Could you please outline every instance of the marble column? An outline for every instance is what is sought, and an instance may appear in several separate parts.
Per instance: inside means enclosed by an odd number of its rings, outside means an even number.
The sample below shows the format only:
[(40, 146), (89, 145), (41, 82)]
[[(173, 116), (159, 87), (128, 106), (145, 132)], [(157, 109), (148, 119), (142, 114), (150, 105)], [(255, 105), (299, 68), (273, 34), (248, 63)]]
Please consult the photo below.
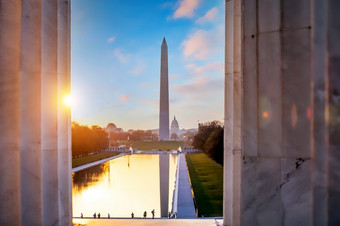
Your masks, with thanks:
[(328, 64), (326, 80), (326, 101), (328, 106), (326, 106), (327, 133), (328, 147), (328, 170), (327, 168), (328, 176), (328, 207), (328, 221), (329, 225), (340, 225), (340, 217), (339, 213), (340, 205), (340, 48), (339, 44), (340, 36), (340, 22), (339, 18), (340, 2), (333, 0), (329, 0), (328, 3), (327, 28), (327, 39)]
[(41, 142), (42, 156), (42, 205), (43, 225), (59, 225), (59, 208), (58, 204), (59, 200), (58, 185), (58, 131), (57, 108), (58, 104), (57, 87), (58, 82), (57, 78), (58, 62), (58, 4), (57, 0), (42, 0), (42, 70), (41, 68), (42, 78), (41, 86), (42, 90), (41, 111), (41, 128), (42, 138)]
[[(244, 50), (242, 55), (243, 61), (242, 69), (243, 83), (242, 82), (243, 89), (242, 108), (242, 135), (244, 138), (242, 142), (243, 149), (242, 154), (242, 179), (241, 194), (242, 198), (241, 205), (241, 225), (254, 225), (256, 221), (256, 197), (257, 193), (256, 184), (256, 167), (258, 151), (258, 130), (257, 130), (259, 114), (258, 107), (258, 85), (258, 63), (257, 65), (258, 51), (257, 20), (257, 1), (255, 0), (243, 1), (242, 21), (243, 27), (243, 41), (242, 45)], [(254, 189), (249, 189), (251, 187)]]
[(224, 110), (225, 108), (224, 125), (224, 165), (223, 200), (223, 225), (233, 225), (233, 82), (234, 74), (233, 63), (234, 51), (233, 47), (234, 31), (234, 0), (226, 0), (225, 5), (225, 103)]
[(326, 16), (326, 6), (327, 2), (323, 0), (315, 0), (311, 6), (312, 10), (313, 18), (312, 22), (314, 27), (312, 37), (313, 42), (312, 45), (313, 50), (312, 57), (312, 98), (311, 115), (312, 125), (311, 130), (312, 136), (311, 149), (314, 156), (312, 162), (313, 172), (312, 176), (313, 188), (313, 200), (318, 205), (313, 205), (313, 219), (314, 225), (327, 225), (327, 203), (328, 198), (327, 191), (327, 150), (327, 143), (326, 139), (327, 129), (327, 125), (325, 113), (326, 105), (326, 77), (325, 77), (327, 61), (326, 60), (326, 39), (327, 35)]
[(21, 172), (21, 206), (22, 210), (21, 217), (21, 221), (22, 225), (42, 225), (42, 219), (41, 194), (42, 189), (41, 180), (41, 0), (27, 0), (22, 3), (22, 16), (21, 72), (20, 85), (21, 83), (20, 104), (20, 146), (21, 162), (20, 166)]
[(159, 154), (159, 162), (160, 188), (160, 201), (161, 217), (168, 217), (169, 208), (168, 210), (169, 202), (169, 153)]
[(241, 30), (241, 0), (234, 0), (234, 31), (233, 33), (234, 37), (233, 46), (234, 50), (233, 55), (233, 69), (234, 73), (233, 84), (233, 226), (240, 226), (240, 216), (241, 194), (241, 165), (242, 143), (241, 131), (242, 127), (242, 113), (241, 109), (242, 105), (242, 69), (241, 65), (242, 61), (241, 56), (242, 45)]
[(70, 91), (70, 18), (69, 1), (61, 0), (27, 0), (23, 1), (15, 0), (8, 1), (0, 0), (0, 128), (3, 133), (0, 137), (0, 225), (72, 225), (71, 196), (71, 158), (70, 109), (64, 107), (57, 99)]
[(0, 0), (0, 77), (0, 129), (1, 133), (0, 140), (0, 211), (0, 225), (21, 225), (20, 189), (20, 101), (20, 67), (21, 45), (21, 15), (22, 13), (21, 0), (15, 0), (11, 1), (5, 0)]
[[(339, 68), (340, 50), (338, 43), (340, 35), (340, 24), (337, 15), (340, 5), (337, 1), (304, 0), (300, 1), (282, 1), (251, 0), (243, 2), (241, 25), (235, 25), (233, 32), (237, 32), (238, 27), (242, 28), (241, 56), (242, 60), (241, 74), (243, 88), (241, 128), (242, 137), (241, 190), (241, 225), (338, 225), (340, 221), (337, 211), (340, 203), (339, 186), (340, 170), (339, 166), (340, 134)], [(233, 95), (239, 95), (235, 91), (235, 78)], [(233, 67), (237, 67), (236, 58)], [(234, 119), (236, 113), (237, 109), (234, 109)]]
[(285, 225), (295, 225), (293, 224), (309, 225), (313, 225), (312, 216), (313, 197), (312, 192), (312, 168), (311, 129), (312, 124), (310, 112), (311, 112), (311, 95), (312, 91), (311, 86), (311, 58), (312, 53), (311, 46), (311, 1), (304, 0), (297, 2), (284, 2), (281, 6), (281, 66), (282, 108), (282, 128), (283, 132), (282, 137), (281, 178), (281, 183), (280, 187), (282, 204), (282, 220)]
[(70, 94), (70, 16), (70, 2), (67, 0), (58, 0), (58, 169), (59, 177), (58, 182), (59, 188), (59, 225), (72, 225), (72, 180), (71, 176), (72, 168), (71, 143), (71, 131), (70, 107), (64, 103), (64, 98)]

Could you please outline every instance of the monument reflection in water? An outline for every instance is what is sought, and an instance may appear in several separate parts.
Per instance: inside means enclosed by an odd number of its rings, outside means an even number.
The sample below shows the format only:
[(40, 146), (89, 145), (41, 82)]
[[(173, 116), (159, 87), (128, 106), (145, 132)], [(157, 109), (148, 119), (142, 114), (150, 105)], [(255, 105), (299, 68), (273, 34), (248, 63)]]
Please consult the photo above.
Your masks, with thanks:
[[(147, 217), (151, 217), (151, 211), (155, 208), (155, 217), (160, 217), (160, 194), (159, 155), (149, 154), (135, 154), (133, 155), (127, 155), (81, 171), (73, 173), (73, 185), (72, 189), (73, 209), (73, 217), (80, 217), (81, 213), (86, 217), (92, 217), (95, 212), (105, 218), (110, 214), (111, 217), (131, 217), (132, 211), (136, 217), (142, 217), (144, 211), (147, 211)], [(175, 185), (175, 180), (177, 161), (177, 154), (170, 154), (169, 163), (169, 211), (171, 211), (172, 205), (173, 192)]]

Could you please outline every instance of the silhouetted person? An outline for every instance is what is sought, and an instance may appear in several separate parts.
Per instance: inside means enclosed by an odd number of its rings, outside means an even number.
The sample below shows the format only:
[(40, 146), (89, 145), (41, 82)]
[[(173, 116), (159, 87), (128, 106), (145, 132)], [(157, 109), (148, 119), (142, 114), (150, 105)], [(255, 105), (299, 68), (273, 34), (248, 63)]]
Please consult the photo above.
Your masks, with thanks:
[(154, 208), (151, 212), (152, 214), (152, 219), (154, 219), (155, 212)]
[(95, 214), (94, 212), (93, 217), (96, 218), (96, 213)]
[(83, 213), (81, 213), (81, 218), (83, 218)]
[(145, 210), (143, 215), (145, 219), (147, 215), (147, 212)]
[(100, 218), (100, 213), (98, 213), (98, 218)]
[(110, 219), (110, 214), (108, 212), (108, 219)]
[(134, 213), (132, 211), (131, 216), (131, 218), (134, 218)]
[(168, 216), (169, 220), (171, 217), (171, 213), (169, 211)]

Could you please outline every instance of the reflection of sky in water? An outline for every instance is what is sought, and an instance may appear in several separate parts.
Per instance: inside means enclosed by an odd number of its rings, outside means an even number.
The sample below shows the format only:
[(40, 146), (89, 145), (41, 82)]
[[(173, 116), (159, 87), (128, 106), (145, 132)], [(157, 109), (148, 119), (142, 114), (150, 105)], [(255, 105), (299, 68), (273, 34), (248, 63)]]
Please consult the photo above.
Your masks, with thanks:
[[(106, 217), (109, 212), (111, 217), (131, 217), (131, 212), (134, 212), (135, 217), (142, 217), (143, 212), (147, 211), (149, 218), (151, 215), (151, 210), (155, 208), (155, 217), (160, 217), (160, 201), (159, 168), (159, 155), (136, 155), (127, 155), (87, 169), (77, 172), (73, 174), (73, 188), (72, 192), (73, 204), (73, 216), (79, 217), (82, 212), (85, 217), (92, 217), (94, 212), (101, 213), (101, 217)], [(171, 155), (170, 157), (169, 208), (171, 212), (171, 204), (173, 192), (177, 159), (177, 155)]]

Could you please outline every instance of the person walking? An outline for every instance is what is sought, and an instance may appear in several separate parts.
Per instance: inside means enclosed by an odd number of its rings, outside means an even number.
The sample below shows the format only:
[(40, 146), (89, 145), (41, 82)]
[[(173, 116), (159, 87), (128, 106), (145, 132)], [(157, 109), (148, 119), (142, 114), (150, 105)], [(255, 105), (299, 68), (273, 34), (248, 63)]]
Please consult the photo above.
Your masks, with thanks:
[(98, 213), (98, 218), (100, 218), (100, 213)]
[(94, 212), (93, 217), (96, 218), (96, 213), (95, 214)]
[(144, 211), (143, 217), (146, 218), (147, 214), (147, 213), (148, 212)]
[(152, 219), (154, 219), (155, 212), (154, 208), (151, 212), (152, 214)]
[(132, 211), (131, 216), (131, 218), (134, 218), (134, 213)]

